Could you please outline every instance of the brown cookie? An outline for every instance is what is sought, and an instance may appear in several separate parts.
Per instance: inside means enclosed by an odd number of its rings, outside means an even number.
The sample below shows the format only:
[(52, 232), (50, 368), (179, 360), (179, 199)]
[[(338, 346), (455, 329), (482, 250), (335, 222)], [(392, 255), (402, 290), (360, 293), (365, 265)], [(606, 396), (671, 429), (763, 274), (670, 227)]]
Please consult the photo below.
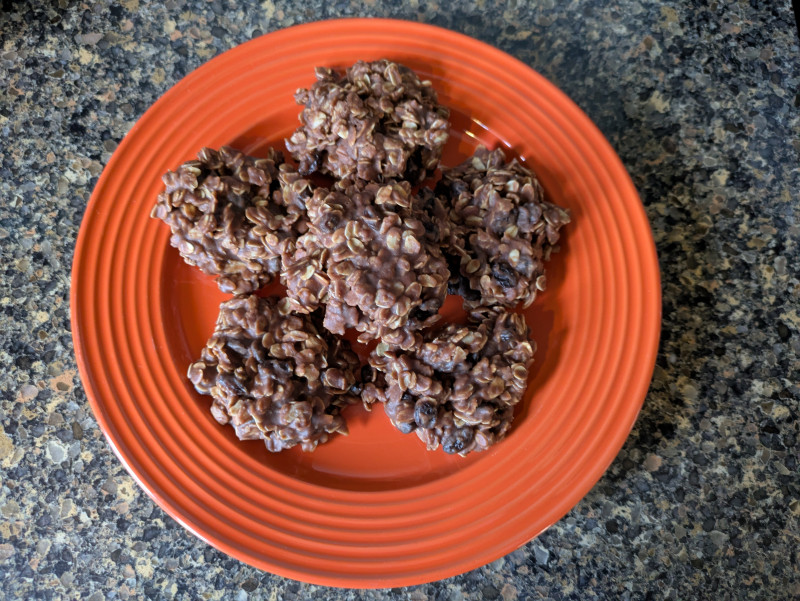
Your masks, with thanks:
[(403, 178), (414, 183), (422, 181), (436, 169), (449, 132), (448, 110), (438, 104), (436, 94), (429, 81), (421, 81), (411, 69), (387, 60), (372, 62), (359, 61), (341, 74), (326, 68), (316, 68), (316, 82), (308, 89), (299, 89), (295, 96), (296, 101), (304, 106), (300, 116), (302, 124), (286, 142), (289, 152), (298, 160), (302, 172), (321, 171), (340, 179), (353, 176), (368, 181), (383, 181), (393, 178)]
[(415, 432), (431, 451), (441, 445), (445, 452), (464, 455), (475, 450), (485, 450), (504, 437), (513, 419), (514, 406), (521, 400), (527, 386), (528, 374), (536, 345), (528, 336), (528, 328), (522, 316), (501, 311), (485, 313), (483, 323), (466, 325), (449, 324), (417, 335), (417, 346), (412, 350), (393, 349), (380, 343), (369, 357), (370, 366), (383, 375), (383, 380), (373, 377), (367, 395), (367, 384), (363, 385), (362, 398), (365, 404), (380, 401), (393, 424), (403, 433)]
[(347, 433), (346, 425), (340, 413), (343, 407), (359, 400), (360, 386), (356, 386), (360, 365), (357, 356), (351, 351), (347, 342), (329, 334), (321, 327), (319, 315), (284, 314), (278, 309), (278, 297), (262, 298), (254, 295), (238, 296), (222, 304), (214, 333), (202, 351), (200, 359), (188, 367), (188, 376), (199, 393), (213, 396), (211, 411), (218, 423), (232, 425), (240, 439), (263, 439), (268, 449), (275, 452), (298, 445), (309, 452), (336, 432)]
[(445, 253), (449, 258), (451, 273), (449, 293), (463, 295), (466, 309), (496, 306), (512, 308), (518, 305), (529, 306), (546, 284), (545, 265), (558, 242), (561, 228), (571, 220), (568, 211), (544, 200), (542, 188), (534, 174), (515, 159), (508, 163), (502, 150), (490, 151), (480, 146), (472, 157), (457, 167), (443, 170), (442, 180), (436, 186), (436, 198), (427, 197), (426, 208), (432, 215), (448, 214), (450, 229), (443, 240)]
[(413, 332), (438, 320), (438, 311), (444, 300), (449, 272), (438, 246), (429, 241), (422, 216), (415, 208), (415, 198), (407, 182), (369, 183), (358, 180), (342, 180), (330, 189), (318, 188), (307, 202), (310, 230), (298, 241), (294, 254), (285, 256), (282, 278), (287, 287), (287, 309), (309, 312), (325, 304), (325, 328), (341, 336), (347, 327), (360, 331), (359, 341), (365, 342), (379, 338), (389, 344), (406, 348), (414, 343)]
[[(198, 153), (198, 160), (188, 162), (164, 175), (165, 191), (160, 194), (150, 216), (162, 220), (170, 226), (172, 233), (170, 242), (187, 262), (214, 277), (222, 291), (235, 294), (251, 292), (270, 282), (280, 269), (280, 255), (305, 229), (304, 206), (292, 199), (292, 185), (298, 176), (284, 161), (281, 153), (270, 149), (266, 158), (249, 157), (230, 147), (218, 149), (204, 148)], [(283, 190), (291, 192), (285, 197)]]

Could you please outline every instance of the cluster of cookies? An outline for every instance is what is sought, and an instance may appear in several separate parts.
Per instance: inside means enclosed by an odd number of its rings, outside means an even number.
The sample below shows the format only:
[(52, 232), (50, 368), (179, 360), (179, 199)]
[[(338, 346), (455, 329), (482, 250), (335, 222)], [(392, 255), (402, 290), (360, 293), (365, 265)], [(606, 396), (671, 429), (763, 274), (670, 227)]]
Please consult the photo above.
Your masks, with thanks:
[[(165, 188), (151, 214), (171, 226), (171, 243), (186, 261), (215, 277), (220, 289), (235, 296), (221, 306), (216, 330), (188, 374), (198, 391), (213, 397), (212, 412), (219, 423), (232, 425), (240, 439), (263, 439), (271, 452), (299, 445), (310, 451), (337, 432), (347, 433), (341, 409), (360, 400), (368, 407), (380, 402), (394, 425), (403, 433), (415, 432), (428, 448), (462, 454), (487, 448), (506, 434), (526, 387), (535, 346), (522, 316), (510, 310), (528, 306), (545, 286), (544, 268), (570, 215), (547, 201), (535, 176), (515, 160), (507, 163), (502, 151), (482, 148), (456, 168), (441, 168), (442, 176), (434, 188), (418, 186), (436, 172), (449, 129), (447, 109), (439, 105), (432, 85), (401, 65), (382, 60), (370, 63), (360, 61), (342, 73), (320, 68), (310, 89), (297, 91), (301, 125), (285, 143), (296, 165), (272, 148), (265, 158), (249, 157), (230, 147), (201, 150), (197, 158), (164, 175)], [(466, 325), (441, 324), (438, 312), (448, 293), (461, 295), (470, 318)], [(379, 341), (364, 366), (341, 335), (355, 328), (360, 342)], [(276, 278), (287, 288), (285, 297), (262, 297), (253, 293)]]

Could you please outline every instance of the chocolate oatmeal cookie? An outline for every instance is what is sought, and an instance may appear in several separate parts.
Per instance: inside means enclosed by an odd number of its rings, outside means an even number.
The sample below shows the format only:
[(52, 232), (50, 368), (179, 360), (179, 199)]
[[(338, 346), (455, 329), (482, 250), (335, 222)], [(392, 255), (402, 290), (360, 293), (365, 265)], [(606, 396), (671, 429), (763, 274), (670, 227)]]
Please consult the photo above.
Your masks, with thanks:
[(341, 180), (330, 189), (318, 188), (307, 202), (310, 231), (298, 241), (294, 255), (285, 257), (282, 278), (287, 286), (287, 308), (298, 311), (313, 310), (321, 304), (325, 305), (325, 328), (341, 336), (348, 327), (360, 331), (359, 341), (365, 342), (378, 338), (392, 345), (408, 348), (414, 344), (413, 332), (434, 323), (445, 296), (449, 271), (438, 246), (430, 243), (422, 217), (415, 208), (415, 199), (408, 182), (370, 183), (355, 179)]
[(230, 147), (218, 149), (204, 148), (198, 153), (198, 160), (190, 161), (164, 175), (165, 191), (160, 194), (150, 216), (162, 220), (170, 226), (172, 233), (170, 242), (187, 262), (214, 277), (222, 291), (235, 294), (251, 292), (270, 282), (280, 269), (280, 255), (306, 227), (301, 193), (292, 191), (299, 176), (284, 161), (281, 153), (270, 149), (266, 158), (249, 157)]
[(417, 335), (417, 348), (407, 351), (393, 349), (381, 342), (370, 355), (369, 364), (384, 376), (385, 388), (380, 389), (381, 379), (373, 377), (367, 394), (361, 393), (364, 403), (381, 401), (390, 420), (403, 433), (415, 432), (431, 451), (441, 445), (446, 453), (465, 454), (486, 449), (504, 437), (513, 419), (514, 406), (520, 402), (527, 386), (528, 372), (535, 350), (535, 344), (528, 336), (528, 328), (522, 316), (500, 310), (486, 313), (481, 324), (461, 325), (451, 324)]
[(319, 171), (341, 178), (355, 176), (367, 181), (384, 181), (390, 178), (403, 178), (413, 183), (420, 182), (436, 169), (449, 131), (448, 110), (438, 104), (436, 94), (429, 81), (421, 81), (411, 69), (387, 60), (372, 62), (359, 61), (341, 74), (327, 68), (316, 68), (316, 81), (310, 88), (298, 90), (295, 97), (298, 104), (304, 105), (300, 118), (302, 124), (285, 143), (289, 151), (299, 162), (301, 172)]
[(215, 331), (203, 350), (200, 359), (189, 367), (188, 376), (199, 393), (213, 396), (211, 411), (218, 423), (232, 425), (240, 439), (263, 439), (268, 449), (274, 453), (300, 444), (305, 451), (312, 450), (335, 432), (347, 433), (346, 425), (340, 413), (344, 406), (357, 401), (359, 360), (346, 341), (327, 334), (321, 326), (319, 315), (282, 314), (278, 307), (278, 297), (263, 298), (253, 295), (238, 296), (222, 304)]
[(446, 210), (451, 224), (450, 238), (444, 241), (451, 269), (450, 293), (463, 295), (467, 309), (483, 306), (498, 306), (512, 308), (521, 303), (523, 307), (529, 306), (546, 284), (544, 265), (559, 240), (561, 227), (571, 220), (566, 210), (544, 200), (542, 188), (534, 174), (515, 159), (508, 163), (502, 150), (491, 151), (480, 146), (472, 157), (457, 167), (443, 170), (443, 176), (436, 188), (439, 201), (428, 199), (427, 209), (433, 213)]

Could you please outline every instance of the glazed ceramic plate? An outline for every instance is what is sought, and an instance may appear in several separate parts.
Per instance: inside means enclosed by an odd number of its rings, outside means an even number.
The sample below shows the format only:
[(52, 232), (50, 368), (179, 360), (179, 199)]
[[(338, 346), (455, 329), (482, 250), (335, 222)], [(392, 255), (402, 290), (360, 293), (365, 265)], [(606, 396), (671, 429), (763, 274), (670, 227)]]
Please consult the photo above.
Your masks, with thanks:
[[(71, 303), (76, 352), (84, 386), (101, 428), (129, 472), (163, 509), (200, 538), (228, 554), (264, 570), (307, 582), (350, 587), (383, 587), (415, 584), (451, 576), (493, 561), (530, 540), (566, 513), (598, 481), (625, 441), (648, 390), (657, 348), (661, 305), (657, 261), (648, 221), (630, 178), (607, 141), (579, 108), (545, 79), (515, 59), (481, 42), (433, 26), (385, 20), (345, 20), (313, 23), (268, 34), (224, 53), (187, 76), (151, 107), (121, 143), (98, 182), (81, 225), (74, 262)], [(548, 270), (548, 288), (525, 314), (538, 347), (525, 401), (507, 438), (490, 450), (463, 458), (425, 450), (419, 439), (396, 432), (380, 407), (369, 414), (358, 406), (346, 410), (350, 432), (307, 454), (297, 449), (271, 455), (260, 442), (242, 442), (209, 415), (210, 398), (196, 395), (185, 374), (212, 331), (220, 303), (226, 298), (208, 277), (185, 265), (168, 242), (168, 227), (149, 218), (164, 172), (195, 156), (200, 147), (232, 144), (257, 155), (270, 144), (280, 146), (299, 121), (293, 91), (313, 83), (315, 65), (346, 67), (358, 59), (373, 60), (383, 56), (406, 64), (430, 81), (452, 113), (452, 131), (443, 162), (452, 165), (468, 157), (479, 143), (504, 148), (536, 171), (550, 200), (571, 209), (573, 219)], [(451, 298), (447, 318), (458, 318)]]

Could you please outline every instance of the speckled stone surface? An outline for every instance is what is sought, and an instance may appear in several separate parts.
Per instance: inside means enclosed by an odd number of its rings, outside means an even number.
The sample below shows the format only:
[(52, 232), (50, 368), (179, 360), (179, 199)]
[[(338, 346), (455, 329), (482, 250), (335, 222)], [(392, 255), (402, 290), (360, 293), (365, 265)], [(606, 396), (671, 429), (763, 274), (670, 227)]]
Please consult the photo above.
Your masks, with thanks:
[[(797, 269), (800, 233), (800, 47), (789, 1), (538, 2), (459, 0), (452, 2), (308, 2), (168, 0), (151, 4), (139, 0), (22, 2), (3, 0), (0, 15), (0, 406), (0, 599), (348, 599), (433, 601), (575, 599), (800, 599), (800, 425), (800, 282)], [(373, 591), (326, 590), (262, 573), (220, 553), (188, 534), (140, 491), (112, 453), (90, 411), (75, 368), (68, 309), (71, 258), (82, 214), (96, 179), (120, 140), (146, 108), (181, 77), (217, 53), (262, 33), (296, 23), (345, 15), (391, 16), (435, 23), (485, 40), (523, 60), (560, 86), (594, 119), (618, 151), (640, 191), (651, 220), (663, 270), (664, 316), (661, 348), (650, 393), (631, 436), (606, 475), (568, 515), (535, 541), (484, 568), (441, 582), (404, 589)]]

